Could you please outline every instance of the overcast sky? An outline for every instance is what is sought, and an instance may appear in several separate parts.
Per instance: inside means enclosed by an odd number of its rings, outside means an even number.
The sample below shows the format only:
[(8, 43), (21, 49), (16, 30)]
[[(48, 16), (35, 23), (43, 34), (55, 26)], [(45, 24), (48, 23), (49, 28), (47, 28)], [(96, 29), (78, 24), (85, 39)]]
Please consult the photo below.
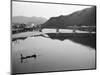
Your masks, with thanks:
[(51, 17), (54, 17), (62, 15), (67, 15), (73, 12), (87, 8), (91, 7), (89, 6), (84, 6), (72, 5), (68, 5), (54, 4), (39, 3), (35, 3), (23, 2), (17, 2), (13, 1), (12, 4), (12, 15), (15, 16), (23, 16), (30, 17), (34, 16), (39, 17), (44, 17), (48, 19)]

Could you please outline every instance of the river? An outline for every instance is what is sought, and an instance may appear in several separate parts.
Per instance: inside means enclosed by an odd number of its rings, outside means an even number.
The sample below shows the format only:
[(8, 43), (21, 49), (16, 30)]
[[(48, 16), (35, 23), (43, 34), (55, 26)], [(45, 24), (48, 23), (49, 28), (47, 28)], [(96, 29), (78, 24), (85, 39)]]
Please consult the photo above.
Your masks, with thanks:
[[(37, 72), (55, 71), (65, 70), (69, 70), (84, 69), (94, 69), (95, 67), (95, 49), (88, 46), (83, 45), (72, 41), (68, 39), (66, 39), (62, 41), (57, 39), (53, 39), (40, 36), (36, 36), (38, 37), (29, 37), (24, 40), (19, 40), (12, 42), (12, 69), (14, 73), (18, 73)], [(20, 62), (21, 55), (22, 53), (24, 57), (27, 56), (34, 54), (34, 53), (37, 54), (37, 58), (36, 59), (32, 58), (30, 58), (26, 60), (25, 59), (23, 63)]]

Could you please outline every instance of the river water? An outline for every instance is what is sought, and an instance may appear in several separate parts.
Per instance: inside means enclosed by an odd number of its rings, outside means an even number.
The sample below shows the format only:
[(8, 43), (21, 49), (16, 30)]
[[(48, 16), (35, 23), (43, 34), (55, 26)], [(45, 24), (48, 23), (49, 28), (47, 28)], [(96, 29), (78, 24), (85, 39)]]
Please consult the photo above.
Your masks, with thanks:
[[(77, 43), (73, 42), (72, 41), (67, 39), (63, 41), (58, 40), (54, 39), (56, 40), (49, 38), (47, 38), (40, 36), (36, 37), (28, 37), (28, 38), (24, 40), (20, 40), (13, 42), (12, 43), (12, 68), (14, 73), (21, 73), (34, 72), (38, 72), (53, 71), (66, 70), (83, 69), (90, 69), (95, 68), (95, 51), (94, 49)], [(37, 58), (38, 59), (30, 58), (26, 60), (25, 59), (23, 63), (20, 62), (20, 60), (21, 56), (19, 55), (23, 54), (23, 56), (28, 56), (34, 54), (34, 53), (38, 55)]]

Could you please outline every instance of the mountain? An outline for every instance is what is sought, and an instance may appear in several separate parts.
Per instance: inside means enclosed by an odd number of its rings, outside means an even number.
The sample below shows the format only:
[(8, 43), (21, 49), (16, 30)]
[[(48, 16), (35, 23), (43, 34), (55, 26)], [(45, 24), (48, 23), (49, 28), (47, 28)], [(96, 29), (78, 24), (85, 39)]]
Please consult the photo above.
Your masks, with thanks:
[(48, 21), (43, 24), (42, 23), (42, 28), (67, 28), (67, 26), (71, 26), (75, 25), (82, 26), (82, 25), (87, 26), (95, 26), (96, 24), (96, 8), (94, 5), (93, 7), (84, 9), (79, 11), (77, 11), (68, 15), (65, 16), (61, 15), (57, 17), (51, 17)]
[(36, 26), (38, 24), (42, 24), (47, 21), (47, 19), (43, 17), (34, 17), (36, 16), (31, 17), (19, 16), (16, 16), (12, 17), (12, 23), (25, 23), (23, 24), (34, 23)]

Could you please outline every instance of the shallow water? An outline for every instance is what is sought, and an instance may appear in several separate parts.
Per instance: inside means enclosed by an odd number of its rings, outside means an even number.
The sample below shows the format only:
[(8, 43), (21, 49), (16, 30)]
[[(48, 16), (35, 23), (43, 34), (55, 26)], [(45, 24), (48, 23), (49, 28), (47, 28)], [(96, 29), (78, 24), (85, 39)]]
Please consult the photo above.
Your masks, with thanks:
[[(94, 49), (77, 43), (73, 42), (72, 41), (67, 39), (63, 41), (58, 40), (54, 39), (47, 38), (40, 36), (36, 37), (28, 37), (27, 39), (23, 40), (19, 40), (16, 42), (12, 42), (12, 68), (14, 73), (21, 73), (32, 72), (36, 72), (53, 71), (66, 70), (83, 69), (90, 69), (95, 68), (95, 51)], [(31, 55), (35, 53), (38, 55), (37, 59), (31, 58), (30, 58), (26, 60), (24, 60), (24, 63), (21, 63), (20, 60), (20, 55), (22, 52), (23, 56), (27, 56)]]

